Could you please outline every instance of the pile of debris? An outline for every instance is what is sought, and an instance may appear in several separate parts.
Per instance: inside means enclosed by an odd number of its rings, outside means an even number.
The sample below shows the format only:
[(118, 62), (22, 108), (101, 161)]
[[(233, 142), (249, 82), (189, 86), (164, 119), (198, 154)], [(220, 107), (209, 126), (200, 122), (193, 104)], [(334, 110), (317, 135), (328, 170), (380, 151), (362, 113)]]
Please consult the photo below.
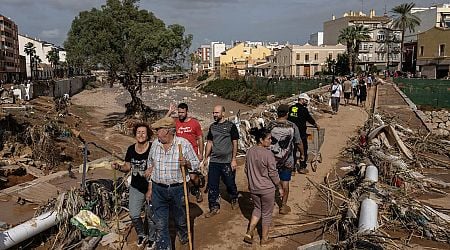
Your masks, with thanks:
[[(270, 121), (274, 121), (277, 117), (277, 107), (282, 104), (292, 105), (296, 103), (298, 95), (293, 96), (293, 97), (262, 106), (248, 112), (241, 114), (238, 112), (235, 116), (230, 118), (233, 123), (237, 126), (240, 136), (238, 144), (238, 151), (243, 154), (252, 146), (256, 143), (250, 133), (250, 129), (255, 127), (260, 128), (268, 125)], [(311, 97), (311, 99), (308, 105), (308, 109), (313, 117), (318, 118), (326, 113), (331, 114), (331, 109), (329, 102), (331, 95), (330, 91), (328, 91), (328, 87), (324, 87), (318, 89), (312, 90), (306, 93)]]
[(127, 235), (131, 227), (126, 215), (128, 215), (126, 209), (128, 202), (128, 187), (126, 184), (127, 176), (112, 180), (106, 179), (88, 180), (82, 188), (74, 188), (61, 194), (46, 204), (39, 207), (34, 218), (31, 220), (1, 233), (3, 241), (0, 247), (7, 248), (14, 246), (19, 243), (33, 247), (33, 244), (40, 244), (41, 241), (34, 242), (30, 237), (36, 236), (43, 240), (46, 249), (73, 249), (77, 248), (86, 249), (95, 249), (96, 245), (101, 241), (104, 246), (110, 245), (111, 248), (119, 248), (123, 249), (125, 242), (125, 238), (119, 237), (119, 235)]
[(420, 200), (421, 196), (431, 194), (445, 198), (450, 190), (450, 184), (442, 180), (427, 176), (421, 172), (426, 169), (438, 169), (446, 172), (450, 167), (450, 141), (431, 133), (421, 134), (393, 123), (386, 123), (381, 115), (374, 115), (366, 124), (359, 135), (351, 139), (349, 145), (344, 154), (348, 159), (353, 159), (354, 165), (340, 169), (350, 171), (343, 177), (339, 177), (336, 173), (336, 180), (332, 181), (325, 177), (325, 184), (310, 183), (319, 190), (319, 195), (326, 204), (328, 218), (324, 219), (324, 231), (329, 232), (334, 239), (334, 246), (341, 248), (367, 248), (376, 249), (412, 247), (416, 239), (429, 240), (448, 247), (450, 240), (450, 217), (448, 208), (439, 206)]

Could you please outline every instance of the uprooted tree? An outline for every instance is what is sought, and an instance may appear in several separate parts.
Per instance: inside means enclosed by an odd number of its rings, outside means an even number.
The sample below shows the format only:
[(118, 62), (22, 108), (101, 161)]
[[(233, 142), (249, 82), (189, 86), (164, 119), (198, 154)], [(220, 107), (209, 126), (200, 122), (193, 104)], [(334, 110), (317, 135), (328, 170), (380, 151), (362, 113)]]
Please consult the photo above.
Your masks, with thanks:
[(158, 65), (167, 65), (171, 66), (178, 65), (184, 61), (192, 40), (192, 35), (186, 35), (184, 27), (177, 24), (167, 26), (151, 12), (143, 9), (139, 9), (138, 0), (107, 0), (105, 5), (98, 9), (94, 8), (89, 11), (82, 11), (73, 21), (66, 41), (64, 45), (67, 52), (67, 60), (71, 66), (85, 70), (97, 69), (101, 68), (108, 71), (110, 83), (114, 82), (120, 73), (124, 75), (123, 85), (130, 93), (132, 101), (126, 105), (126, 115), (142, 114), (145, 118), (151, 116), (153, 112), (136, 94), (142, 87), (141, 77), (144, 72)]

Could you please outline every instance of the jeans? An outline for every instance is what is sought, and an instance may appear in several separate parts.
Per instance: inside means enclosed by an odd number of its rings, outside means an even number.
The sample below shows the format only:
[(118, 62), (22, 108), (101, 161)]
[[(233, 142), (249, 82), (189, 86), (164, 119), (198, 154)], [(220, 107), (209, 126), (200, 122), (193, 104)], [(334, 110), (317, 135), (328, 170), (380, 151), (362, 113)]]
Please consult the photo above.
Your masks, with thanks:
[(331, 97), (331, 103), (332, 109), (334, 112), (338, 112), (339, 105), (340, 99), (339, 97)]
[(210, 210), (215, 209), (220, 209), (220, 196), (219, 183), (221, 177), (226, 187), (231, 200), (236, 200), (238, 197), (237, 187), (235, 182), (235, 178), (236, 172), (231, 169), (231, 163), (220, 163), (210, 162), (209, 166), (208, 179), (208, 198), (209, 206)]
[(307, 135), (305, 131), (305, 133), (300, 135), (303, 146), (303, 150), (304, 158), (300, 165), (300, 169), (305, 168), (307, 167), (308, 151), (308, 146)]
[(144, 203), (146, 207), (146, 215), (148, 223), (148, 237), (150, 241), (155, 241), (155, 225), (151, 219), (152, 217), (152, 210), (150, 205), (146, 201), (145, 194), (139, 191), (135, 187), (130, 186), (129, 193), (129, 213), (134, 227), (138, 236), (147, 236), (144, 229), (144, 225), (140, 215)]
[(153, 220), (156, 225), (156, 249), (172, 249), (171, 241), (169, 233), (169, 211), (173, 216), (179, 239), (183, 242), (188, 240), (188, 235), (184, 196), (183, 185), (172, 187), (162, 187), (153, 182), (152, 188)]

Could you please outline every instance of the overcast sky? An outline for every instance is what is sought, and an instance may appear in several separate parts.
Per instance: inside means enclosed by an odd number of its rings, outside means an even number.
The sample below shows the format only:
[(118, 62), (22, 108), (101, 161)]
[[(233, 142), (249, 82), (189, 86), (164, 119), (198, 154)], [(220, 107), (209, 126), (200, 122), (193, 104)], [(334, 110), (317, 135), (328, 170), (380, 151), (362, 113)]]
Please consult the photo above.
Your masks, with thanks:
[[(331, 19), (333, 14), (339, 17), (349, 10), (359, 11), (363, 9), (366, 14), (370, 9), (374, 9), (377, 15), (382, 15), (386, 6), (388, 11), (397, 5), (412, 1), (398, 0), (141, 0), (139, 6), (152, 12), (167, 24), (177, 23), (183, 25), (188, 33), (193, 34), (194, 38), (192, 49), (204, 43), (208, 43), (212, 41), (222, 41), (229, 44), (234, 40), (270, 41), (297, 43), (303, 44), (308, 40), (310, 34), (322, 30), (323, 22)], [(59, 45), (63, 44), (73, 19), (80, 11), (101, 7), (107, 0), (0, 0), (0, 13), (12, 19), (19, 27), (19, 33), (49, 41)], [(415, 0), (416, 7), (426, 7), (436, 3), (450, 2), (450, 0)]]

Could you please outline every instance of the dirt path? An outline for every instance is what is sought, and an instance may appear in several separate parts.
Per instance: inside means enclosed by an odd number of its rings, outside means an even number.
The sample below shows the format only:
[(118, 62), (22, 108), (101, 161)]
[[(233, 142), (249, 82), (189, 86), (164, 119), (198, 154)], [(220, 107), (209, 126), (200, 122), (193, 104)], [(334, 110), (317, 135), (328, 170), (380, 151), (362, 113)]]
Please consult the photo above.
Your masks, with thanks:
[[(220, 215), (207, 219), (202, 215), (208, 211), (207, 204), (207, 195), (201, 204), (191, 203), (191, 217), (194, 217), (194, 240), (196, 249), (237, 249), (250, 247), (241, 241), (252, 210), (245, 175), (243, 171), (243, 158), (240, 158), (240, 165), (237, 175), (237, 185), (241, 194), (239, 211), (232, 211), (229, 203), (224, 198)], [(111, 89), (103, 88), (83, 92), (73, 97), (72, 102), (79, 107), (86, 107), (86, 114), (93, 118), (87, 122), (92, 123), (90, 130), (107, 141), (120, 143), (113, 144), (123, 149), (133, 141), (128, 137), (119, 135), (110, 127), (106, 126), (110, 122), (121, 118), (124, 111), (124, 105), (130, 98), (127, 92), (119, 86)], [(321, 182), (323, 178), (333, 167), (337, 162), (341, 151), (345, 146), (348, 138), (354, 135), (357, 128), (363, 124), (367, 118), (367, 113), (361, 108), (354, 106), (341, 106), (339, 113), (335, 115), (323, 114), (318, 120), (319, 125), (326, 130), (324, 143), (321, 150), (324, 161), (319, 165), (317, 172), (310, 172), (307, 176), (317, 182)], [(238, 110), (242, 112), (249, 111), (251, 107), (210, 95), (201, 94), (191, 88), (181, 87), (170, 88), (166, 86), (147, 86), (143, 92), (142, 98), (146, 104), (155, 109), (166, 109), (170, 103), (186, 102), (190, 107), (191, 114), (200, 120), (204, 131), (212, 121), (211, 111), (214, 105), (221, 104), (226, 107), (228, 115), (234, 115)], [(289, 215), (279, 216), (277, 207), (274, 212), (275, 224), (286, 223), (292, 223), (296, 221), (305, 220), (304, 216), (300, 216), (303, 210), (307, 210), (314, 200), (316, 190), (307, 183), (305, 175), (296, 174), (291, 184), (291, 193), (289, 201), (292, 211)], [(313, 241), (308, 239), (304, 242), (298, 239), (280, 237), (270, 248), (294, 249), (298, 246)]]
[[(240, 205), (240, 211), (232, 211), (230, 204), (226, 201), (222, 200), (221, 205), (222, 206), (220, 214), (214, 217), (207, 219), (201, 215), (195, 219), (195, 229), (194, 231), (196, 248), (201, 249), (242, 249), (251, 247), (242, 241), (252, 209), (249, 199), (247, 184), (243, 170), (243, 165), (241, 164), (238, 170), (237, 177), (237, 184), (242, 196), (239, 201)], [(318, 120), (318, 124), (326, 130), (324, 143), (321, 150), (323, 158), (323, 162), (319, 166), (317, 172), (310, 172), (307, 176), (315, 182), (322, 182), (323, 178), (333, 167), (338, 162), (338, 158), (342, 149), (344, 148), (349, 137), (353, 136), (358, 127), (363, 125), (369, 115), (361, 108), (353, 106), (341, 106), (338, 115), (325, 115)], [(302, 209), (306, 211), (314, 201), (316, 190), (309, 185), (304, 175), (297, 174), (293, 178), (291, 185), (291, 190), (288, 203), (292, 207), (292, 212), (288, 215), (283, 216), (278, 214), (278, 208), (276, 207), (274, 213), (274, 224), (293, 223), (307, 219), (302, 215)], [(287, 249), (295, 249), (300, 245), (314, 241), (311, 239), (306, 239), (302, 242), (298, 240), (292, 240), (290, 236), (286, 238), (282, 237), (276, 239), (275, 243), (266, 249), (278, 248)], [(193, 206), (195, 215), (207, 211), (207, 201)], [(253, 247), (259, 249), (259, 244)]]

